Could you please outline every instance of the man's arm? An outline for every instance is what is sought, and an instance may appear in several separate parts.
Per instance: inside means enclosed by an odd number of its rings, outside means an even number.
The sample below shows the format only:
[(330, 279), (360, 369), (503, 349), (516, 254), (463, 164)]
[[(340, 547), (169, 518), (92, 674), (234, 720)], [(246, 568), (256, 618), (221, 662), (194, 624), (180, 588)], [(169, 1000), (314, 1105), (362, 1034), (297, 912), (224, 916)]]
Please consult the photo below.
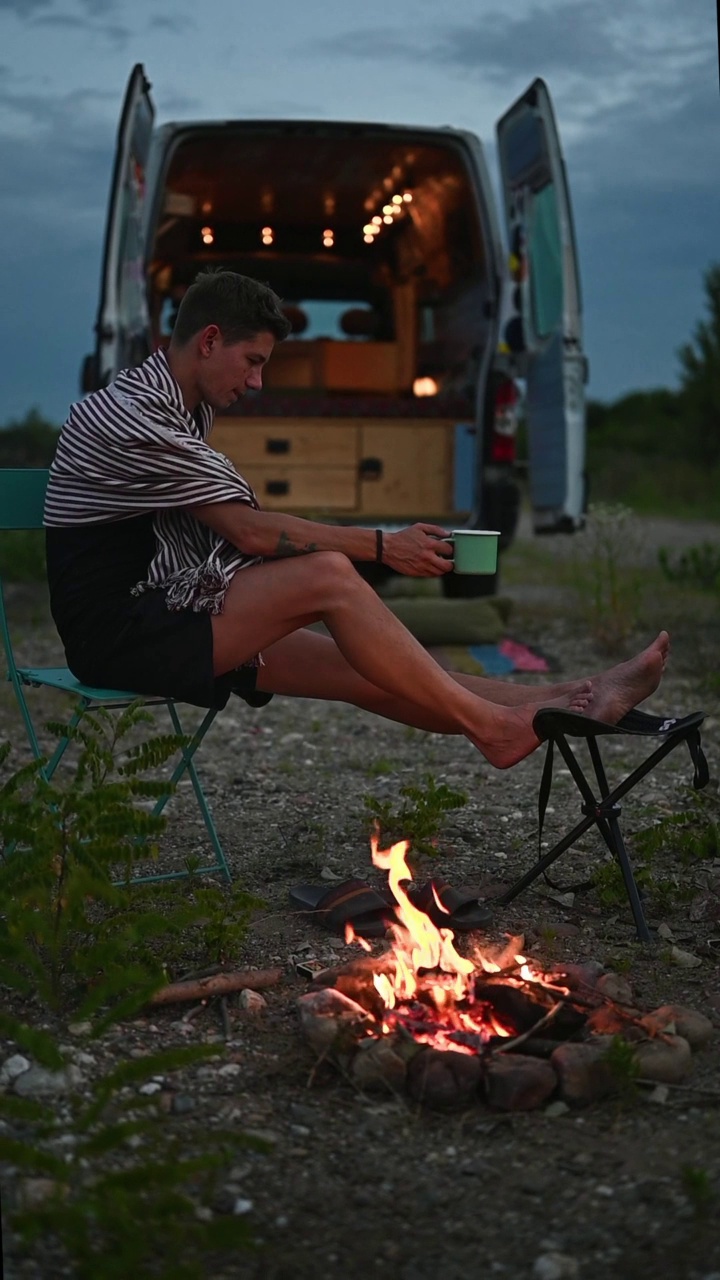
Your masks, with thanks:
[[(356, 561), (374, 561), (376, 557), (376, 536), (374, 530), (350, 526), (333, 526), (278, 512), (258, 511), (242, 502), (224, 502), (188, 508), (190, 513), (248, 555), (269, 558), (290, 557), (320, 551), (337, 551)], [(417, 524), (396, 533), (385, 533), (383, 541), (383, 563), (398, 572), (410, 576), (438, 576), (452, 569), (452, 544), (442, 541), (446, 531), (437, 525)]]

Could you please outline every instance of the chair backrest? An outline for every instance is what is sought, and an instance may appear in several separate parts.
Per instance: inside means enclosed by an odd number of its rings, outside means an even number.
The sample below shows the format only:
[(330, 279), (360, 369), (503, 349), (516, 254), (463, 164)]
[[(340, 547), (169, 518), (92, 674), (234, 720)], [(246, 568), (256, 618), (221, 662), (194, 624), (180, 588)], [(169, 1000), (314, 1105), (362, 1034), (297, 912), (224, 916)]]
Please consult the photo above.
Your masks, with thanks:
[(45, 498), (49, 474), (48, 470), (43, 468), (0, 468), (0, 530), (21, 529), (38, 529), (43, 527), (43, 517)]

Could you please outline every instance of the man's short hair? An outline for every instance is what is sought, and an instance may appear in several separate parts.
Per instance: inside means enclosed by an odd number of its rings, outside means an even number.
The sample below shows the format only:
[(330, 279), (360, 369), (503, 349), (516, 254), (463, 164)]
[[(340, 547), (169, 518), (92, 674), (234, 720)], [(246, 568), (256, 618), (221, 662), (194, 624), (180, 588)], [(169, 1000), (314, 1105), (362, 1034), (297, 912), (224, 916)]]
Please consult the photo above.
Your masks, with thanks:
[(173, 328), (172, 341), (182, 347), (197, 333), (210, 324), (217, 325), (225, 343), (230, 344), (254, 338), (261, 332), (270, 332), (278, 342), (288, 337), (291, 326), (282, 309), (281, 300), (269, 286), (249, 277), (227, 270), (203, 270), (190, 286), (181, 301)]

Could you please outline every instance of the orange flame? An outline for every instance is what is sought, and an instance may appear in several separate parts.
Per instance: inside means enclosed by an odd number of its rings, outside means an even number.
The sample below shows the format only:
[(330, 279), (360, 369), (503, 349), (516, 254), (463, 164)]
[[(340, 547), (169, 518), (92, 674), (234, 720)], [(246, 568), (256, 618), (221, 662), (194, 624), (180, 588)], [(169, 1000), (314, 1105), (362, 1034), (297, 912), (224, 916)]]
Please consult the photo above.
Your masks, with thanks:
[(417, 974), (419, 970), (438, 970), (443, 974), (452, 976), (453, 982), (441, 981), (432, 992), (443, 1003), (448, 992), (457, 1000), (467, 993), (467, 978), (475, 971), (473, 962), (460, 956), (455, 949), (452, 930), (444, 928), (438, 929), (425, 913), (412, 904), (402, 884), (412, 878), (405, 858), (410, 847), (409, 841), (402, 841), (385, 850), (380, 850), (376, 834), (371, 839), (372, 860), (375, 866), (387, 872), (389, 885), (395, 900), (398, 923), (389, 926), (394, 941), (393, 954), (395, 973), (393, 978), (377, 974), (374, 979), (376, 988), (388, 1007), (393, 1007), (397, 999), (410, 999), (417, 990)]

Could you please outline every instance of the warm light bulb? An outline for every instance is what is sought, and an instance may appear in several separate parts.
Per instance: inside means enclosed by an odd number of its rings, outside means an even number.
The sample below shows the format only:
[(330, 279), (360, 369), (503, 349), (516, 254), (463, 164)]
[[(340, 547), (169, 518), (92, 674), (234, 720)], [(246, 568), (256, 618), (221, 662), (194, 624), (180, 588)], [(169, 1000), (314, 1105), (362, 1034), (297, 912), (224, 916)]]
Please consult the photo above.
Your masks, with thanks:
[(214, 234), (213, 229), (209, 226), (204, 226), (201, 230), (201, 237), (204, 244), (212, 244), (214, 241)]
[(371, 221), (378, 229), (381, 225), (383, 220), (380, 215), (374, 215)]
[(393, 216), (391, 215), (385, 215), (383, 218), (383, 222), (386, 224), (392, 224), (394, 220)]
[(402, 203), (403, 199), (402, 195), (398, 194), (394, 194), (392, 197), (392, 203), (395, 205), (399, 205)]
[(366, 243), (370, 244), (374, 243), (375, 237), (371, 234), (365, 234), (363, 238)]
[(436, 395), (439, 389), (436, 380), (430, 377), (419, 377), (413, 383), (413, 394), (417, 397), (424, 397)]
[(411, 202), (413, 199), (413, 194), (409, 191), (404, 191), (402, 195), (403, 202)]
[(385, 204), (383, 207), (383, 215), (390, 215), (393, 211), (393, 204)]

